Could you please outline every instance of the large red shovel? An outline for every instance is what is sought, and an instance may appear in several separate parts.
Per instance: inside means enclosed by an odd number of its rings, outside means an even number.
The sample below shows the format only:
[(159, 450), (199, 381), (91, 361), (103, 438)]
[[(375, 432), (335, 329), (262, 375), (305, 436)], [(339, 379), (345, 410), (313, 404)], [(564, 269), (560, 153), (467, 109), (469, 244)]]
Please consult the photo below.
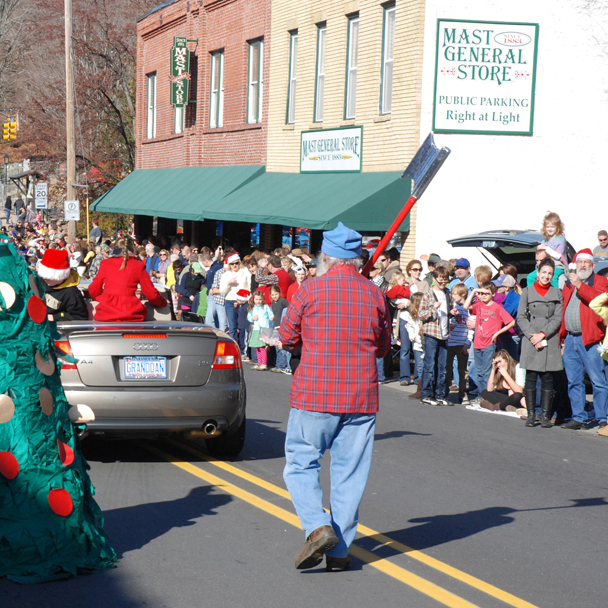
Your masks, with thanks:
[(402, 178), (408, 177), (412, 179), (414, 189), (409, 199), (387, 232), (363, 269), (362, 274), (367, 277), (379, 257), (384, 251), (387, 245), (397, 230), (401, 225), (417, 201), (422, 195), (451, 152), (449, 148), (445, 147), (438, 149), (434, 142), (433, 134), (430, 133), (404, 172)]

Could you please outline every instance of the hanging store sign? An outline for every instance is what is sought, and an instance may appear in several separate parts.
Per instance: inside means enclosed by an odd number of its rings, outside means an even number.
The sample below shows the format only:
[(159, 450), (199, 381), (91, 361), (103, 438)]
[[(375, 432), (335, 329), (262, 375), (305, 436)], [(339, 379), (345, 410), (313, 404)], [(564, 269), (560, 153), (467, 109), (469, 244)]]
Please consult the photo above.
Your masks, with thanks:
[(301, 173), (340, 172), (360, 172), (362, 165), (362, 125), (331, 130), (320, 130), (301, 132)]
[(64, 204), (64, 217), (65, 221), (80, 221), (80, 205), (78, 200), (66, 200)]
[(187, 37), (174, 37), (174, 44), (171, 50), (171, 65), (170, 86), (171, 104), (176, 107), (182, 107), (188, 103), (188, 89), (190, 77), (189, 68), (190, 70), (190, 53), (187, 47)]
[(434, 105), (433, 112), (433, 132), (446, 132), (533, 135), (534, 102), (538, 35), (538, 24), (473, 21), (438, 19)]

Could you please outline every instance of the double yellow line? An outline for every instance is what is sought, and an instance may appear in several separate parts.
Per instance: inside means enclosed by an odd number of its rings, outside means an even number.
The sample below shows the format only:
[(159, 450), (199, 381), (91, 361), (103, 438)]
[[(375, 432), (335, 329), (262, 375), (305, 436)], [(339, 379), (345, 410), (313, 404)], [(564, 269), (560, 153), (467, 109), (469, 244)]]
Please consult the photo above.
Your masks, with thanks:
[[(460, 570), (427, 555), (359, 523), (358, 530), (364, 537), (368, 537), (400, 554), (405, 555), (460, 582), (466, 583), (475, 589), (516, 608), (538, 608), (532, 604)], [(391, 562), (353, 544), (349, 552), (357, 558), (382, 572), (443, 604), (452, 608), (479, 608), (477, 605)], [(190, 474), (195, 476), (287, 523), (301, 529), (300, 523), (296, 515), (176, 456), (142, 442), (142, 447)], [(290, 500), (290, 495), (286, 490), (222, 461), (216, 459), (190, 446), (174, 441), (170, 441), (174, 446), (222, 470), (280, 497)]]

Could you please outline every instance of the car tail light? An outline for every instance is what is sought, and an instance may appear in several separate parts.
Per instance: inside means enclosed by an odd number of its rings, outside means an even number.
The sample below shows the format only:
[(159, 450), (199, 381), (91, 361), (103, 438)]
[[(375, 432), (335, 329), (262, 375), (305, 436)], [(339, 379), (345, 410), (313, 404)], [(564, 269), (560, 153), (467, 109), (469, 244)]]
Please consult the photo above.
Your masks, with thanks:
[(238, 369), (242, 368), (241, 356), (239, 348), (235, 343), (231, 342), (218, 341), (216, 347), (212, 369)]
[[(71, 357), (74, 357), (68, 340), (54, 341), (55, 346), (62, 352)], [(61, 368), (62, 370), (71, 369), (77, 369), (76, 363), (72, 363), (62, 360), (62, 364)]]
[(123, 338), (134, 339), (161, 339), (166, 338), (166, 334), (123, 334), (122, 336)]

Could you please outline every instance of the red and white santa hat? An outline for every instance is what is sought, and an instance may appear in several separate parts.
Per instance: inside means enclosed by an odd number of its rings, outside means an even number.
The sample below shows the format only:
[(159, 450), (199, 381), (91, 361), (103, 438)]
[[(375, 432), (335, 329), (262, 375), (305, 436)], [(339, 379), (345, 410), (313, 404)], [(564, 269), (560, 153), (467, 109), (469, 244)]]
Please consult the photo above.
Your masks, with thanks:
[(576, 253), (576, 254), (574, 258), (574, 262), (584, 259), (593, 261), (594, 257), (592, 252), (590, 248), (585, 248)]
[(224, 261), (226, 265), (228, 265), (235, 262), (240, 262), (241, 260), (239, 254), (235, 252), (226, 257)]
[(244, 289), (239, 289), (236, 294), (237, 298), (237, 300), (241, 302), (245, 302), (249, 301), (251, 294), (252, 293), (248, 290)]
[(68, 278), (70, 274), (70, 267), (68, 253), (66, 250), (56, 249), (47, 249), (42, 258), (37, 265), (37, 273), (41, 278), (51, 280), (58, 280), (62, 281)]

